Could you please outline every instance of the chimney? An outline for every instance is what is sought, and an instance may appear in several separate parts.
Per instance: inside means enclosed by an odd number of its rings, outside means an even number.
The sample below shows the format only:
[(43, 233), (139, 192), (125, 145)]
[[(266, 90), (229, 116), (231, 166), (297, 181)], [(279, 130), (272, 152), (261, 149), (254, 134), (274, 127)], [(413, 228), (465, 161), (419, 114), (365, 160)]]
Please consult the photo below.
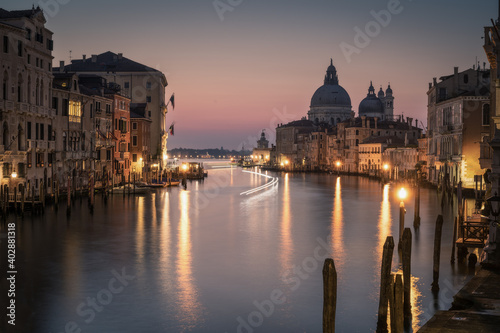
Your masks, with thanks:
[(415, 127), (418, 128), (418, 119), (415, 119)]
[(437, 83), (437, 79), (435, 76), (433, 79), (433, 85), (435, 86)]
[(86, 60), (86, 56), (84, 53), (82, 56), (83, 61), (84, 60)]
[(408, 125), (409, 129), (411, 129), (413, 121), (413, 118), (409, 117), (407, 118), (408, 120)]
[(432, 84), (433, 83), (429, 82), (429, 91), (432, 87)]
[(123, 53), (118, 53), (118, 60), (122, 60), (123, 56)]
[(61, 61), (60, 62), (60, 66), (59, 71), (62, 72), (64, 71), (65, 62), (63, 60)]
[(92, 61), (91, 59), (92, 63), (96, 63), (97, 61), (97, 55), (93, 54), (95, 55), (92, 55)]

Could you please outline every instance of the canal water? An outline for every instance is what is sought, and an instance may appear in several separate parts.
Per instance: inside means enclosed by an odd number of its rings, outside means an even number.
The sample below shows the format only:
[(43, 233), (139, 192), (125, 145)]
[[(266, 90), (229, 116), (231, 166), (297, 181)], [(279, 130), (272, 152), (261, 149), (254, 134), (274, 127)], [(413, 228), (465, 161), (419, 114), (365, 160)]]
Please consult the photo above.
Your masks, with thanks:
[[(106, 205), (98, 195), (93, 216), (89, 212), (86, 199), (74, 201), (70, 218), (66, 218), (66, 207), (61, 205), (58, 211), (49, 206), (44, 215), (16, 220), (17, 243), (16, 318), (19, 332), (214, 332), (320, 332), (322, 328), (322, 267), (325, 256), (334, 258), (338, 277), (336, 325), (338, 332), (367, 332), (376, 329), (382, 249), (387, 236), (394, 236), (397, 249), (399, 205), (395, 187), (362, 177), (315, 174), (266, 173), (278, 182), (255, 192), (246, 192), (275, 180), (237, 168), (225, 168), (219, 163), (208, 164), (209, 177), (204, 181), (188, 182), (187, 188), (157, 189), (146, 195), (124, 197), (120, 194), (110, 197)], [(451, 207), (442, 210), (435, 190), (421, 189), (421, 226), (417, 232), (413, 227), (413, 192), (406, 200), (406, 226), (411, 228), (413, 237), (412, 262), (412, 329), (420, 327), (438, 310), (449, 309), (454, 294), (475, 274), (464, 265), (450, 264), (453, 221)], [(444, 214), (439, 293), (435, 298), (431, 292), (434, 231), (438, 214)], [(6, 252), (6, 224), (1, 224), (2, 251)], [(396, 249), (394, 255), (393, 272), (400, 270), (400, 258)], [(2, 270), (6, 259), (2, 253)]]

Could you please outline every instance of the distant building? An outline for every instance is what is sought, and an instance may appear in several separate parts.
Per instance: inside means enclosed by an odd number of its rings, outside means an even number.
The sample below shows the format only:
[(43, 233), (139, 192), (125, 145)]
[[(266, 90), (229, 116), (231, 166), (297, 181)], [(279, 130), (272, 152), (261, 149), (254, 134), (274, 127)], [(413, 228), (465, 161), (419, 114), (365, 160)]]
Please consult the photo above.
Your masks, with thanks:
[(161, 163), (163, 157), (167, 155), (167, 138), (168, 136), (165, 118), (167, 110), (165, 100), (165, 89), (168, 84), (167, 80), (164, 74), (158, 70), (136, 62), (123, 56), (122, 53), (114, 53), (109, 51), (98, 55), (93, 55), (89, 58), (75, 59), (68, 66), (61, 62), (60, 67), (54, 70), (80, 73), (95, 74), (106, 78), (108, 82), (118, 84), (121, 89), (121, 95), (129, 98), (132, 103), (147, 103), (145, 117), (151, 120), (151, 159)]
[(433, 82), (429, 84), (428, 97), (428, 113), (427, 117), (428, 129), (427, 133), (428, 141), (428, 177), (431, 182), (437, 184), (445, 181), (456, 186), (461, 180), (462, 186), (472, 188), (474, 184), (474, 176), (484, 174), (486, 165), (480, 165), (481, 142), (487, 141), (490, 134), (490, 71), (473, 68), (460, 72), (456, 66), (452, 75), (440, 77), (440, 83), (434, 78)]
[(333, 125), (351, 118), (355, 115), (352, 109), (351, 100), (349, 95), (343, 87), (339, 85), (339, 81), (336, 68), (335, 68), (331, 59), (331, 63), (327, 70), (324, 80), (324, 85), (318, 88), (313, 95), (311, 100), (310, 109), (308, 112), (308, 119), (316, 124), (321, 122)]
[(257, 142), (257, 148), (254, 148), (252, 153), (252, 157), (253, 163), (258, 165), (262, 165), (270, 163), (270, 158), (271, 148), (269, 148), (269, 141), (266, 139), (265, 132), (263, 129), (260, 139)]

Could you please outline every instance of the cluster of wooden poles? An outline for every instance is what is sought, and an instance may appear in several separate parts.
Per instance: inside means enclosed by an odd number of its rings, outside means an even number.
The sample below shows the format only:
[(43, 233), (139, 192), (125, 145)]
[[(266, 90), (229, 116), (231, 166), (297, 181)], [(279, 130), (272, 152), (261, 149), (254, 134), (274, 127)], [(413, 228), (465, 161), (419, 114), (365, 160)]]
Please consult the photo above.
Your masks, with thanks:
[[(376, 333), (389, 332), (388, 320), (389, 318), (391, 332), (403, 332), (409, 329), (412, 321), (411, 304), (411, 264), (412, 234), (410, 228), (405, 228), (399, 238), (398, 249), (402, 262), (402, 272), (392, 273), (392, 261), (395, 244), (392, 236), (387, 236), (383, 249), (381, 268), (380, 292), (379, 307)], [(335, 319), (337, 296), (337, 274), (333, 258), (329, 258), (325, 260), (323, 268), (323, 293), (324, 297), (323, 308), (323, 333), (331, 333), (335, 332)], [(440, 214), (436, 220), (433, 259), (433, 276), (432, 291), (436, 293), (439, 289), (439, 272), (443, 218)]]

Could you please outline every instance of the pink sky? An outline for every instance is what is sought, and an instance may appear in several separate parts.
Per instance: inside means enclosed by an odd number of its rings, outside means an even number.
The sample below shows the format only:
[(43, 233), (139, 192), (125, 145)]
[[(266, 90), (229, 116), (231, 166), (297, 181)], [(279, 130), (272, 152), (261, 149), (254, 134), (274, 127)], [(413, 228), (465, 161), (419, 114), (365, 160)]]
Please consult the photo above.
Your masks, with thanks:
[[(123, 53), (126, 57), (161, 70), (168, 77), (167, 98), (175, 91), (177, 108), (168, 114), (169, 122), (176, 121), (175, 136), (169, 138), (169, 148), (206, 148), (222, 146), (233, 149), (252, 146), (263, 128), (270, 129), (278, 122), (286, 122), (306, 115), (312, 94), (323, 84), (323, 77), (331, 57), (338, 71), (340, 83), (350, 95), (355, 113), (366, 94), (371, 79), (377, 91), (380, 85), (385, 89), (390, 81), (395, 97), (395, 113), (416, 118), (426, 123), (427, 88), (433, 78), (453, 73), (453, 67), (458, 65), (461, 70), (472, 67), (477, 57), (481, 65), (485, 59), (481, 38), (484, 28), (497, 14), (498, 1), (461, 1), (402, 0), (397, 3), (398, 12), (370, 39), (369, 45), (359, 48), (359, 54), (353, 54), (349, 62), (339, 46), (343, 43), (354, 44), (356, 26), (364, 31), (367, 24), (375, 21), (372, 11), (379, 12), (395, 5), (398, 0), (356, 1), (291, 0), (263, 1), (243, 1), (222, 14), (222, 22), (212, 1), (193, 0), (188, 2), (179, 0), (130, 2), (111, 0), (104, 3), (96, 0), (80, 1), (74, 0), (45, 12), (48, 17), (47, 27), (54, 32), (54, 65), (61, 60), (69, 61), (69, 49), (73, 58), (110, 51)], [(33, 2), (6, 0), (1, 7), (9, 10), (30, 8)], [(273, 142), (275, 133), (268, 133)]]

